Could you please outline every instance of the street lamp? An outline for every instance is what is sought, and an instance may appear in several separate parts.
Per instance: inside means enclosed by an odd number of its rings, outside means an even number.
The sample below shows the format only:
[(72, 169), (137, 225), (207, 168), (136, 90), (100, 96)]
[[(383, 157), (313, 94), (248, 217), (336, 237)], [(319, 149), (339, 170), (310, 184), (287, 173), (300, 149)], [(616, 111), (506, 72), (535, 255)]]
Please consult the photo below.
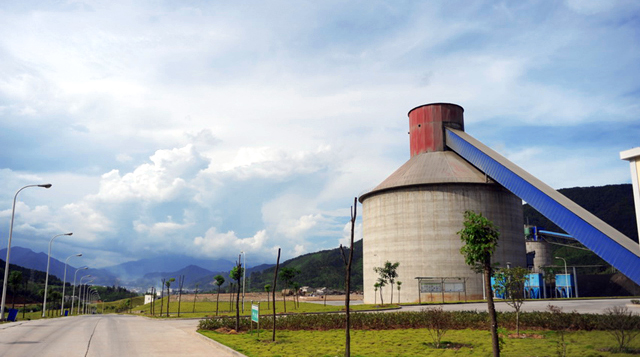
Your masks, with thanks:
[(567, 263), (565, 259), (561, 257), (557, 257), (556, 255), (555, 259), (559, 259), (563, 260), (564, 264), (565, 275), (569, 275), (567, 273)]
[(565, 259), (557, 256), (554, 258), (563, 260), (564, 264), (565, 276), (565, 281), (567, 292), (567, 297), (571, 297), (570, 286), (570, 281), (569, 276), (567, 270), (567, 264)]
[(72, 305), (70, 311), (70, 315), (74, 314), (73, 313), (73, 312), (75, 297), (76, 279), (78, 271), (81, 270), (85, 270), (89, 268), (86, 266), (84, 267), (83, 267), (76, 269), (76, 271), (74, 275), (74, 284), (72, 296)]
[(66, 258), (65, 263), (64, 275), (63, 284), (63, 289), (62, 296), (61, 307), (60, 316), (63, 316), (64, 304), (65, 295), (66, 281), (67, 264), (69, 259), (75, 256), (79, 256), (78, 257), (82, 256), (82, 253), (77, 253)]
[(10, 264), (10, 253), (11, 249), (12, 233), (14, 220), (16, 200), (19, 193), (24, 189), (30, 187), (40, 187), (48, 189), (53, 185), (50, 184), (40, 184), (36, 185), (28, 185), (21, 188), (17, 191), (15, 195), (13, 200), (11, 220), (10, 225), (10, 230), (5, 265), (4, 275), (2, 296), (0, 306), (0, 321), (4, 321), (5, 302), (7, 293), (8, 281), (9, 270)]
[(96, 279), (90, 279), (92, 280), (88, 280), (84, 285), (83, 296), (83, 309), (82, 307), (83, 314), (86, 314), (87, 312), (87, 304), (90, 300), (88, 295), (92, 288), (89, 284), (90, 283), (91, 283)]
[(52, 237), (49, 243), (48, 255), (47, 268), (45, 280), (44, 296), (42, 314), (42, 316), (44, 319), (46, 312), (47, 288), (48, 284), (49, 268), (50, 265), (51, 251), (52, 244), (55, 238), (65, 235), (70, 236), (74, 233), (66, 233), (64, 234), (59, 234)]
[(79, 316), (80, 312), (80, 307), (82, 296), (82, 288), (83, 284), (82, 281), (84, 278), (91, 277), (91, 275), (84, 275), (86, 276), (82, 276), (79, 283), (80, 287), (79, 288), (79, 293), (78, 302), (77, 313)]

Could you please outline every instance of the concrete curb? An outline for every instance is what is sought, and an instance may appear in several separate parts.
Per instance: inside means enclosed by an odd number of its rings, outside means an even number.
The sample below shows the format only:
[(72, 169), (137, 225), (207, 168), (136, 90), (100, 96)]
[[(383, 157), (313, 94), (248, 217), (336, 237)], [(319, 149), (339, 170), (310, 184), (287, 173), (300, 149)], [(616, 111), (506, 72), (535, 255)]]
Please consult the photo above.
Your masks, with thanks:
[(232, 349), (229, 347), (218, 342), (203, 335), (196, 331), (191, 331), (192, 334), (195, 334), (219, 350), (221, 350), (230, 355), (238, 357), (247, 357), (247, 356), (237, 351)]

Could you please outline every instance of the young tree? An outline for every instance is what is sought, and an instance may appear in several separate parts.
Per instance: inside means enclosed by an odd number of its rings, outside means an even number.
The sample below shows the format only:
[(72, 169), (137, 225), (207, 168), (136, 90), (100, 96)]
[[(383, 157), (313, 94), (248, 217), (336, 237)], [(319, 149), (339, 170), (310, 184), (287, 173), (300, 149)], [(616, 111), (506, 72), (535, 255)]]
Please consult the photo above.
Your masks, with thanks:
[(493, 287), (496, 294), (504, 295), (506, 303), (512, 307), (513, 307), (516, 313), (516, 333), (519, 337), (519, 314), (525, 299), (525, 295), (524, 291), (529, 271), (522, 267), (516, 267), (512, 268), (499, 269), (494, 275), (495, 283)]
[(182, 290), (184, 282), (185, 277), (184, 275), (180, 275), (178, 279), (179, 291), (178, 311), (178, 317), (180, 316), (181, 308), (181, 300)]
[[(289, 289), (296, 275), (300, 273), (300, 270), (297, 269), (292, 267), (283, 267), (280, 273), (280, 277), (284, 282), (286, 289)], [(286, 296), (287, 295), (283, 294), (284, 308), (284, 312), (286, 312)]]
[(164, 288), (166, 280), (164, 277), (162, 280), (161, 278), (161, 295), (160, 300), (161, 304), (160, 309), (160, 317), (164, 316), (163, 315), (164, 293)]
[(386, 286), (387, 282), (387, 281), (380, 277), (379, 277), (377, 281), (377, 283), (380, 293), (381, 301), (381, 305), (384, 306), (383, 295), (383, 287)]
[(350, 241), (349, 258), (347, 259), (342, 245), (340, 245), (340, 249), (345, 267), (345, 288), (346, 292), (345, 303), (346, 314), (345, 329), (345, 357), (350, 357), (350, 310), (351, 272), (353, 257), (354, 236), (355, 228), (355, 224), (357, 213), (357, 196), (354, 200), (354, 204), (351, 208), (351, 230)]
[(398, 294), (398, 302), (399, 304), (401, 300), (400, 299), (400, 292), (402, 283), (401, 281), (397, 281), (396, 286), (397, 286)]
[(216, 317), (218, 314), (218, 310), (219, 298), (221, 286), (222, 285), (224, 284), (225, 280), (223, 276), (218, 274), (214, 278), (214, 283), (218, 288), (216, 304)]
[(229, 275), (231, 279), (236, 280), (237, 289), (236, 300), (236, 320), (235, 327), (236, 331), (239, 331), (239, 322), (240, 320), (239, 315), (240, 311), (239, 307), (240, 295), (240, 290), (241, 282), (243, 274), (243, 269), (240, 258), (240, 255), (237, 262), (236, 261), (236, 266), (234, 266)]
[(277, 285), (277, 281), (279, 266), (279, 262), (280, 258), (281, 248), (278, 248), (277, 260), (274, 275), (273, 285), (272, 296), (272, 301), (274, 302), (273, 311), (273, 316), (272, 320), (273, 325), (272, 329), (273, 333), (272, 337), (272, 341), (275, 342), (276, 334), (276, 310), (275, 293)]
[(377, 281), (374, 285), (374, 305), (377, 304), (377, 292), (380, 287), (380, 285)]
[(10, 277), (9, 275), (8, 283), (11, 287), (12, 291), (12, 309), (15, 309), (15, 298), (17, 294), (17, 291), (22, 282), (23, 276), (22, 277), (22, 272), (17, 270), (15, 270), (10, 272)]
[(297, 282), (293, 282), (292, 285), (294, 293), (294, 304), (295, 308), (299, 308), (299, 296), (300, 284)]
[(472, 211), (466, 211), (464, 214), (463, 229), (458, 232), (464, 244), (460, 251), (464, 256), (466, 264), (470, 266), (474, 271), (483, 272), (485, 291), (487, 298), (488, 310), (491, 322), (491, 330), (493, 354), (496, 357), (500, 357), (500, 348), (498, 334), (498, 326), (497, 319), (491, 286), (491, 278), (492, 272), (491, 257), (498, 243), (499, 236), (499, 232), (494, 226), (492, 222), (483, 216)]
[(199, 284), (195, 284), (195, 292), (193, 306), (192, 313), (195, 313), (195, 308), (197, 297)]
[(167, 317), (171, 316), (169, 314), (170, 296), (170, 289), (171, 283), (175, 281), (175, 278), (171, 278), (165, 281), (165, 285), (167, 289), (167, 308), (166, 315)]
[(394, 303), (393, 302), (393, 286), (398, 275), (397, 273), (397, 269), (399, 265), (399, 262), (391, 263), (390, 261), (386, 261), (383, 267), (374, 267), (374, 271), (379, 274), (381, 278), (385, 281), (385, 286), (388, 282), (391, 286), (391, 297), (390, 304)]
[(268, 305), (267, 309), (270, 309), (270, 304), (269, 293), (271, 288), (271, 284), (267, 284), (264, 286), (264, 290), (267, 294)]

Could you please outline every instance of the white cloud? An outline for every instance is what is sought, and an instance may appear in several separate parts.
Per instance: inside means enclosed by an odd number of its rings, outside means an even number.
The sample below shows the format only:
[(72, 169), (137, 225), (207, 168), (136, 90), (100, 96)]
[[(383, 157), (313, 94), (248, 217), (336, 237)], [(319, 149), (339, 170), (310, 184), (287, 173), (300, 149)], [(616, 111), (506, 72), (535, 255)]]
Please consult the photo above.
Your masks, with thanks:
[(193, 240), (194, 249), (193, 253), (200, 255), (209, 255), (220, 256), (230, 251), (237, 252), (244, 251), (248, 253), (260, 252), (269, 239), (266, 231), (262, 230), (257, 232), (254, 236), (245, 238), (238, 238), (235, 232), (231, 231), (225, 233), (219, 232), (213, 227), (206, 231), (205, 235), (196, 237)]
[[(628, 182), (628, 167), (614, 157), (619, 148), (638, 146), (636, 132), (639, 112), (637, 26), (630, 16), (640, 8), (632, 1), (603, 2), (566, 0), (563, 7), (533, 1), (468, 4), (464, 7), (450, 2), (420, 3), (379, 3), (303, 2), (293, 7), (283, 2), (216, 3), (94, 2), (3, 4), (0, 13), (0, 135), (5, 150), (0, 154), (0, 216), (5, 221), (15, 190), (26, 184), (50, 181), (54, 186), (46, 192), (26, 191), (20, 195), (19, 228), (43, 241), (53, 232), (70, 229), (87, 239), (86, 247), (112, 261), (169, 251), (229, 258), (240, 250), (271, 259), (277, 246), (283, 247), (283, 257), (345, 244), (351, 199), (373, 188), (409, 158), (406, 111), (424, 103), (443, 101), (463, 105), (469, 134), (478, 129), (496, 131), (496, 149), (554, 187)], [(522, 147), (520, 140), (532, 126), (551, 133), (560, 128), (580, 128), (593, 123), (619, 127), (619, 138), (592, 142), (593, 149), (582, 152), (574, 137), (539, 135), (534, 146)]]

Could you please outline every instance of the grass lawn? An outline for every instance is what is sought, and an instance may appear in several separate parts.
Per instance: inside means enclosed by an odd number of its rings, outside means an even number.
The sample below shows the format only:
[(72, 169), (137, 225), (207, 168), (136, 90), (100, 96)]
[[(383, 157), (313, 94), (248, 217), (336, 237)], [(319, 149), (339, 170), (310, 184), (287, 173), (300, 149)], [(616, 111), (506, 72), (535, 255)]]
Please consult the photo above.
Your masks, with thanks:
[[(351, 332), (351, 353), (352, 357), (429, 356), (492, 356), (490, 335), (488, 331), (472, 330), (450, 330), (444, 337), (442, 341), (449, 344), (448, 348), (435, 349), (427, 329), (399, 329), (397, 330), (359, 330)], [(344, 356), (345, 330), (315, 331), (277, 331), (275, 343), (271, 342), (272, 330), (262, 330), (258, 341), (256, 333), (227, 334), (210, 331), (198, 331), (202, 334), (250, 357), (302, 356)], [(523, 331), (533, 337), (520, 339), (512, 338), (505, 338), (505, 343), (501, 355), (507, 357), (560, 356), (561, 346), (559, 336), (553, 331)], [(637, 354), (611, 353), (606, 350), (613, 347), (615, 343), (609, 334), (603, 331), (567, 332), (565, 338), (567, 356), (593, 357), (600, 356), (633, 356)], [(640, 349), (640, 339), (633, 342), (631, 348)]]
[[(193, 302), (182, 302), (180, 310), (180, 318), (202, 318), (216, 315), (216, 301), (212, 302), (196, 302), (195, 307), (195, 313)], [(333, 312), (342, 311), (344, 307), (312, 303), (300, 302), (299, 307), (294, 307), (293, 302), (287, 301), (286, 313), (306, 313)], [(351, 305), (351, 311), (373, 310), (386, 309), (398, 307), (397, 305), (391, 305), (387, 304), (382, 307), (375, 305)], [(235, 310), (231, 311), (228, 299), (226, 302), (220, 302), (218, 308), (218, 316), (235, 316)], [(272, 302), (267, 310), (267, 302), (260, 302), (260, 315), (272, 314), (273, 305)], [(145, 305), (132, 308), (134, 312), (146, 315), (150, 315), (150, 304)], [(178, 302), (172, 299), (169, 308), (171, 318), (177, 318)], [(241, 316), (250, 316), (251, 312), (251, 302), (245, 300), (244, 307), (244, 314), (242, 311), (242, 303), (240, 303)], [(276, 314), (284, 313), (284, 303), (280, 300), (276, 302)], [(155, 304), (155, 316), (159, 317), (161, 303), (158, 299)], [(166, 317), (166, 299), (163, 305), (163, 317)], [(235, 309), (235, 302), (232, 307)]]

